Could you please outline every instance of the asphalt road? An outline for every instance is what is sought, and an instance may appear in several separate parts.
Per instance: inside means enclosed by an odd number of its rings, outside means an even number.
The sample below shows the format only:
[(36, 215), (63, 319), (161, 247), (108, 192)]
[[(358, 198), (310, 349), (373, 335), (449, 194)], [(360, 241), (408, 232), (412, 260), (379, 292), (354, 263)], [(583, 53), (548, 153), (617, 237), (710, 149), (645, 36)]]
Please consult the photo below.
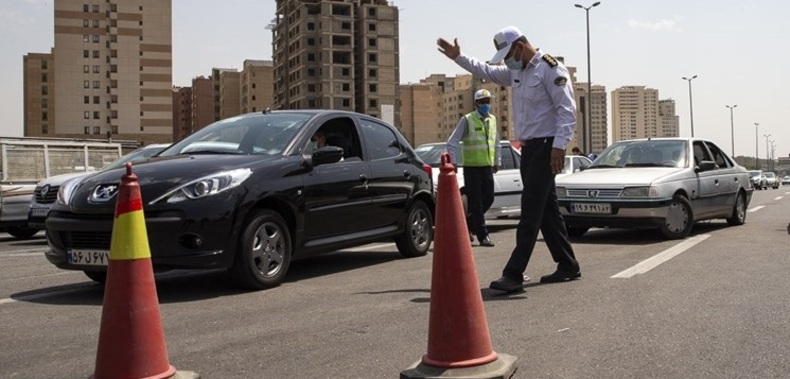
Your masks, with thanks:
[[(665, 241), (657, 232), (596, 229), (572, 241), (582, 266), (583, 279), (574, 282), (545, 285), (535, 283), (539, 277), (555, 269), (545, 245), (539, 241), (527, 272), (533, 279), (522, 293), (504, 297), (486, 287), (499, 275), (513, 245), (516, 220), (491, 221), (495, 248), (472, 247), (494, 350), (518, 357), (517, 378), (790, 378), (790, 293), (787, 225), (790, 220), (790, 189), (755, 191), (745, 226), (729, 227), (722, 221), (698, 224), (686, 241)], [(294, 263), (283, 286), (260, 292), (242, 292), (230, 284), (224, 272), (179, 271), (157, 274), (157, 286), (170, 363), (180, 370), (196, 371), (204, 378), (393, 378), (427, 352), (427, 344), (432, 255), (413, 259), (401, 259), (393, 244), (374, 244)], [(42, 255), (47, 246), (42, 235), (22, 242), (0, 233), (0, 378), (86, 378), (94, 372), (103, 292), (80, 272), (61, 271), (50, 265)]]

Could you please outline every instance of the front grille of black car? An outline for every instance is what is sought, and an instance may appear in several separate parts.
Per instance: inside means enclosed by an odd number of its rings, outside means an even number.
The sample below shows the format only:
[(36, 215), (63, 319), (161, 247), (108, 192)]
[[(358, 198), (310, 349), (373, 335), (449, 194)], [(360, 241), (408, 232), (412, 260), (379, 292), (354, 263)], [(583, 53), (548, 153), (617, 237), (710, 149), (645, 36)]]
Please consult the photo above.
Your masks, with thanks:
[(60, 232), (60, 236), (65, 248), (89, 248), (107, 250), (110, 248), (111, 238), (111, 232), (92, 232), (75, 231), (71, 232)]
[(41, 195), (41, 187), (36, 187), (34, 193), (35, 199), (37, 203), (44, 204), (54, 203), (57, 197), (58, 189), (59, 191), (59, 186), (51, 186), (45, 195)]

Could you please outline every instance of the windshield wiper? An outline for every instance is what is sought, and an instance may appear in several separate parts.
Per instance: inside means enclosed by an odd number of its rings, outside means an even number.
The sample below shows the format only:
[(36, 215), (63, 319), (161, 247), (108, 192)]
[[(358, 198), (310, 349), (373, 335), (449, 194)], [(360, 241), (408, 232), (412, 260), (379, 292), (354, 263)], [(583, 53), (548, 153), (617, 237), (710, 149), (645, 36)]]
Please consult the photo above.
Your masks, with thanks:
[(587, 167), (586, 169), (605, 168), (619, 168), (619, 166), (613, 165), (603, 164), (599, 164), (597, 165), (592, 165)]

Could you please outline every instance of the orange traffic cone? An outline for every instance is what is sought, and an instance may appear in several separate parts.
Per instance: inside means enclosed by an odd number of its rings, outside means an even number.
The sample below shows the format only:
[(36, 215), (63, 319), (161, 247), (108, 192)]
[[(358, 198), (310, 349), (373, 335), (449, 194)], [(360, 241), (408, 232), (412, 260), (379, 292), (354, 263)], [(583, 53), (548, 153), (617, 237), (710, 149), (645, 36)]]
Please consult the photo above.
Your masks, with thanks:
[(142, 200), (137, 176), (132, 173), (131, 163), (126, 164), (126, 173), (122, 178), (116, 201), (115, 214), (111, 243), (95, 369), (91, 378), (99, 379), (112, 378), (138, 378), (155, 379), (177, 377), (198, 378), (197, 374), (189, 372), (179, 372), (169, 364), (160, 314), (143, 211)]
[(504, 354), (498, 354), (493, 351), (473, 256), (456, 176), (448, 153), (443, 153), (440, 170), (436, 211), (436, 229), (434, 243), (428, 345), (428, 352), (422, 359), (400, 374), (401, 379), (424, 378), (509, 378), (515, 371), (517, 358)]

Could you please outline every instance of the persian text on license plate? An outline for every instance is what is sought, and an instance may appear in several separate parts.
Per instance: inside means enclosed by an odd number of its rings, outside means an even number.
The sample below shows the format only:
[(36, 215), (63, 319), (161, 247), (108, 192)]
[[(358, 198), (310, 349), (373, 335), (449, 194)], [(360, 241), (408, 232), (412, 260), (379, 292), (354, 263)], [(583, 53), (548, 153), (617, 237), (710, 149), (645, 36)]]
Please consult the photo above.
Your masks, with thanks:
[(607, 203), (572, 203), (571, 208), (573, 213), (578, 213), (601, 214), (611, 214), (611, 204)]
[(75, 265), (100, 266), (107, 266), (109, 262), (109, 251), (103, 250), (92, 250), (75, 249), (67, 251), (67, 258), (69, 263)]

